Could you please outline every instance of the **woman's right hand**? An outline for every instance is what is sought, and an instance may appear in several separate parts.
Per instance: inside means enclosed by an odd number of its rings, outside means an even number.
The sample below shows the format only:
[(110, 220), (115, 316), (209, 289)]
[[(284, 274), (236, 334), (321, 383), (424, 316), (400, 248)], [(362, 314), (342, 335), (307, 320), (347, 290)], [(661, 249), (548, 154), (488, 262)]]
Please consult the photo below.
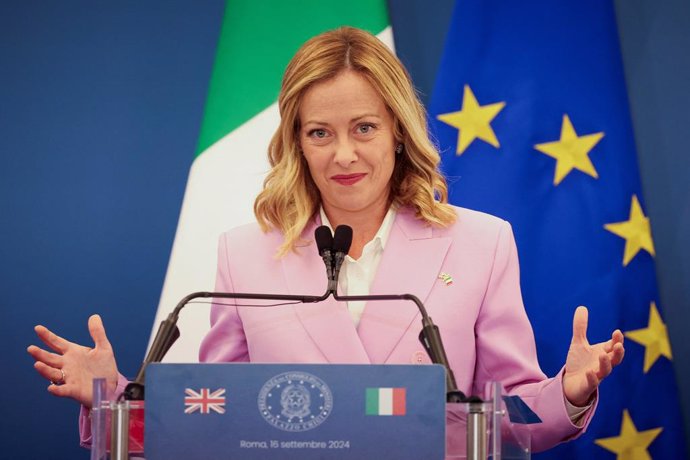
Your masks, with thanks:
[(47, 390), (53, 395), (72, 398), (89, 408), (92, 404), (92, 379), (97, 378), (106, 378), (108, 393), (113, 393), (116, 388), (119, 374), (111, 345), (107, 338), (103, 324), (99, 315), (92, 315), (88, 321), (89, 332), (94, 342), (94, 348), (85, 347), (69, 341), (55, 334), (43, 326), (39, 325), (34, 328), (38, 336), (55, 354), (33, 345), (29, 346), (27, 351), (35, 359), (34, 368), (51, 383)]

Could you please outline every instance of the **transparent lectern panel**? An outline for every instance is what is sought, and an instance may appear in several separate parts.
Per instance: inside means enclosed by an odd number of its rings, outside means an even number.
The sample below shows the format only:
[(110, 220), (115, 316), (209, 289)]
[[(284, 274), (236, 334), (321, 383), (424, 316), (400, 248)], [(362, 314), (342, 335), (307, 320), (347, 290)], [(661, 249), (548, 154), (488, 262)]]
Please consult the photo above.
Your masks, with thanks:
[(525, 425), (511, 423), (507, 416), (508, 412), (503, 397), (501, 383), (493, 382), (485, 386), (486, 390), (481, 401), (466, 403), (447, 403), (446, 430), (446, 459), (471, 460), (501, 459), (506, 460), (527, 460), (531, 459), (530, 448), (530, 438), (529, 431)]
[(144, 401), (125, 401), (111, 400), (112, 395), (106, 395), (106, 385), (104, 379), (93, 379), (93, 400), (91, 414), (92, 444), (91, 451), (91, 460), (133, 460), (144, 457)]

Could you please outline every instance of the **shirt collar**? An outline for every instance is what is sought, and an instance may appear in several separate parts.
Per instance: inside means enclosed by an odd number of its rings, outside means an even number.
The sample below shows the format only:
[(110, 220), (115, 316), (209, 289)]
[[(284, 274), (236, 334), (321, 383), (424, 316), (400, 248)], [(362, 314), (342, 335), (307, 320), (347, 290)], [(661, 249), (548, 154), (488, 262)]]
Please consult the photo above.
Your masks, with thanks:
[[(384, 249), (391, 232), (396, 215), (397, 214), (392, 205), (388, 210), (377, 232), (371, 241), (379, 241), (382, 250)], [(328, 226), (333, 233), (333, 228), (324, 211), (323, 206), (320, 206), (320, 216), (322, 224)]]

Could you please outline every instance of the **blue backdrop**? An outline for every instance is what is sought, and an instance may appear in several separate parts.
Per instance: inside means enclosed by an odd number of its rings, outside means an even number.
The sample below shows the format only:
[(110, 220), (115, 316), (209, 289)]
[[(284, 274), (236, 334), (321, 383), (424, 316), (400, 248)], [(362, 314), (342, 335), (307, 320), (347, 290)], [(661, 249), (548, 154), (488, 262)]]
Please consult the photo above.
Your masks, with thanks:
[[(176, 1), (107, 3), (3, 2), (0, 6), (0, 177), (0, 285), (2, 289), (0, 338), (5, 355), (2, 372), (6, 390), (2, 393), (4, 454), (8, 458), (88, 458), (88, 452), (78, 447), (75, 403), (51, 397), (45, 390), (46, 382), (35, 373), (25, 347), (36, 341), (32, 328), (40, 322), (75, 341), (89, 343), (86, 320), (95, 311), (102, 315), (123, 373), (134, 373), (143, 356), (166, 269), (187, 175), (194, 153), (224, 5), (222, 0), (199, 2)], [(653, 7), (643, 1), (619, 2), (617, 11), (646, 200), (655, 236), (660, 287), (674, 350), (674, 361), (680, 382), (690, 382), (690, 347), (679, 340), (690, 321), (688, 315), (690, 275), (688, 243), (690, 223), (689, 157), (678, 129), (688, 122), (683, 110), (690, 105), (686, 84), (690, 79), (689, 61), (681, 50), (690, 48), (688, 7), (677, 0)], [(390, 1), (399, 54), (408, 65), (425, 98), (430, 95), (452, 4), (446, 0), (433, 9), (412, 1)], [(688, 390), (680, 394), (688, 408)]]

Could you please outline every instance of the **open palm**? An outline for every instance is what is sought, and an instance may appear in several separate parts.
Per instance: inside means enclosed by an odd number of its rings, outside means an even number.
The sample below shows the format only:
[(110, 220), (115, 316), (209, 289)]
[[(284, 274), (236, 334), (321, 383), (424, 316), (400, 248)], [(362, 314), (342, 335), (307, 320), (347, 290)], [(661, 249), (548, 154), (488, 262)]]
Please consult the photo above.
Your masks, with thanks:
[(89, 318), (88, 325), (90, 334), (95, 343), (93, 348), (83, 346), (69, 341), (55, 334), (43, 326), (36, 326), (35, 330), (39, 338), (54, 352), (50, 352), (33, 345), (29, 346), (27, 350), (35, 360), (34, 367), (42, 376), (51, 382), (48, 391), (56, 396), (73, 398), (85, 406), (91, 407), (92, 401), (92, 382), (94, 378), (105, 378), (107, 383), (107, 391), (113, 393), (116, 387), (118, 378), (118, 373), (115, 358), (110, 343), (107, 338), (101, 319), (98, 315), (94, 315)]
[(622, 361), (624, 354), (624, 349), (623, 345), (624, 337), (620, 330), (614, 330), (610, 340), (592, 345), (588, 342), (587, 336), (588, 312), (586, 308), (581, 306), (576, 309), (573, 320), (573, 335), (567, 357), (563, 382), (565, 396), (574, 406), (585, 406), (593, 395), (601, 381), (611, 373), (613, 367), (617, 366)]

